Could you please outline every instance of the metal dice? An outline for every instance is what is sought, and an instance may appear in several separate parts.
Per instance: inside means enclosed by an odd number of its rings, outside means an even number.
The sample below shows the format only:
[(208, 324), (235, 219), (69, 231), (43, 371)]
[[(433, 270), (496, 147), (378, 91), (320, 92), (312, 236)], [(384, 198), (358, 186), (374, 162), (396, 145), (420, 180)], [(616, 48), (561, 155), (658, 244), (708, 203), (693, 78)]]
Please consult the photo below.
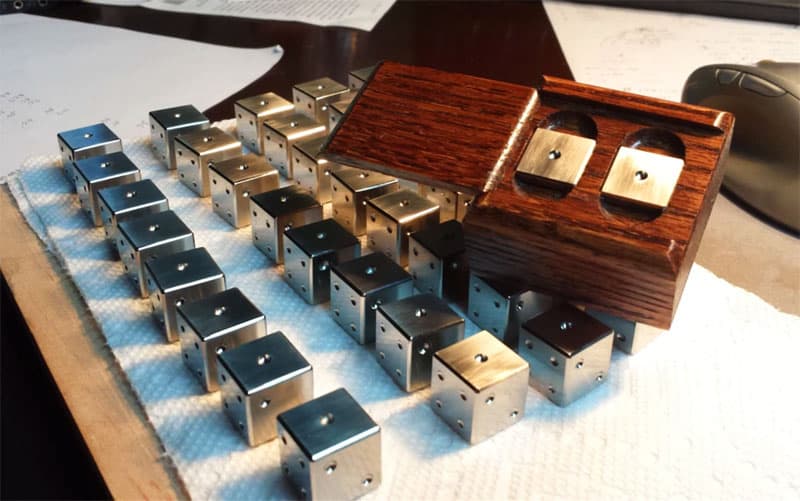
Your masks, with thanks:
[(352, 92), (343, 95), (329, 105), (329, 116), (328, 127), (331, 132), (338, 124), (346, 113), (350, 105), (356, 96), (356, 92)]
[(266, 317), (238, 288), (232, 288), (192, 302), (185, 302), (176, 308), (177, 314), (177, 324), (183, 361), (193, 374), (197, 376), (206, 391), (211, 392), (218, 390), (217, 355), (242, 344), (267, 335)]
[(473, 445), (522, 420), (528, 384), (529, 367), (527, 362), (487, 331), (482, 331), (470, 337), (435, 353), (432, 364), (431, 397), (434, 412), (438, 415), (465, 440)]
[(360, 256), (360, 244), (357, 238), (348, 232), (331, 218), (287, 230), (284, 236), (284, 276), (293, 289), (309, 304), (316, 304), (328, 301), (330, 297), (330, 270), (333, 265), (351, 260)]
[(374, 253), (334, 266), (331, 278), (331, 310), (337, 323), (361, 345), (375, 342), (375, 314), (380, 305), (406, 297), (413, 293), (413, 284), (410, 276), (396, 263), (381, 253)]
[(444, 222), (450, 220), (462, 221), (467, 211), (473, 200), (473, 196), (463, 193), (430, 186), (420, 185), (419, 190), (420, 194), (439, 206), (440, 210), (440, 221)]
[(331, 196), (333, 216), (335, 220), (355, 235), (363, 235), (366, 230), (366, 206), (369, 199), (399, 190), (399, 184), (397, 179), (383, 174), (349, 167), (341, 166), (331, 173)]
[(348, 85), (352, 90), (356, 90), (360, 89), (363, 85), (369, 78), (373, 72), (376, 66), (370, 66), (363, 68), (352, 70), (348, 75)]
[(313, 398), (313, 378), (311, 366), (282, 332), (278, 331), (223, 352), (218, 357), (219, 384), (224, 411), (251, 447), (273, 439), (277, 436), (276, 416), (285, 410), (293, 408)]
[(152, 111), (149, 114), (149, 118), (151, 138), (151, 144), (158, 158), (170, 169), (176, 169), (177, 167), (174, 139), (177, 135), (205, 129), (209, 127), (210, 123), (209, 119), (192, 105), (183, 105), (175, 107)]
[(523, 327), (519, 342), (519, 352), (530, 364), (530, 384), (558, 406), (565, 406), (589, 392), (605, 380), (609, 370), (612, 347), (613, 333), (612, 329), (585, 313), (567, 304), (562, 304), (526, 322)]
[(327, 77), (323, 77), (315, 80), (295, 85), (292, 92), (295, 106), (297, 111), (320, 123), (324, 124), (328, 124), (328, 112), (330, 103), (350, 91), (347, 87)]
[(297, 142), (325, 136), (326, 132), (326, 126), (302, 114), (294, 114), (267, 120), (263, 123), (264, 146), (264, 152), (268, 162), (276, 167), (284, 178), (293, 179), (293, 167), (291, 155), (293, 145)]
[(149, 293), (145, 278), (145, 264), (159, 257), (194, 248), (194, 234), (173, 211), (167, 210), (124, 221), (118, 224), (118, 234), (116, 245), (125, 269), (132, 277), (138, 287), (142, 298), (148, 297)]
[(131, 182), (138, 181), (141, 177), (140, 171), (123, 152), (110, 153), (112, 154), (95, 156), (74, 162), (73, 167), (73, 172), (75, 184), (81, 206), (87, 213), (95, 226), (102, 226), (102, 221), (97, 196), (98, 191), (103, 188), (124, 184)]
[(97, 200), (102, 221), (106, 236), (117, 250), (118, 248), (117, 240), (118, 236), (117, 226), (120, 222), (142, 216), (164, 211), (169, 209), (168, 199), (150, 179), (105, 188), (98, 191)]
[(284, 259), (283, 246), (284, 232), (289, 229), (302, 226), (322, 219), (322, 206), (305, 190), (295, 185), (291, 185), (283, 188), (266, 192), (250, 197), (251, 224), (253, 238), (255, 246), (276, 264), (282, 264)]
[(334, 163), (317, 157), (326, 140), (325, 136), (313, 139), (298, 142), (293, 146), (292, 157), (294, 166), (293, 174), (297, 184), (306, 189), (321, 203), (331, 202), (331, 188), (330, 171), (338, 166)]
[(197, 248), (162, 257), (156, 260), (147, 262), (145, 267), (147, 286), (150, 291), (150, 300), (154, 315), (164, 325), (167, 342), (179, 341), (176, 309), (188, 302), (195, 301), (225, 290), (225, 275), (205, 248)]
[(608, 326), (614, 330), (614, 347), (619, 350), (632, 355), (637, 353), (645, 347), (651, 342), (660, 334), (665, 330), (648, 325), (639, 322), (635, 322), (603, 312), (587, 309), (586, 313)]
[(585, 137), (544, 128), (538, 128), (534, 133), (528, 146), (519, 162), (515, 175), (518, 180), (525, 182), (533, 182), (562, 191), (567, 191), (577, 184), (582, 176), (596, 145), (596, 140)]
[(208, 129), (195, 131), (177, 136), (174, 143), (179, 180), (197, 194), (202, 197), (210, 196), (209, 163), (230, 159), (241, 155), (241, 143), (231, 136), (220, 129), (213, 127)]
[(447, 303), (432, 294), (421, 294), (379, 306), (376, 318), (376, 351), (379, 363), (399, 386), (407, 392), (415, 391), (430, 385), (432, 359), (434, 353), (463, 339), (464, 335), (464, 319), (451, 310)]
[(630, 203), (649, 209), (663, 210), (669, 203), (684, 165), (683, 159), (629, 147), (621, 146), (618, 151), (601, 191), (603, 196), (611, 198), (619, 202)]
[(266, 162), (263, 157), (253, 154), (248, 154), (243, 156), (212, 163), (209, 168), (210, 183), (213, 210), (236, 229), (250, 224), (250, 207), (249, 200), (250, 196), (279, 188), (278, 171)]
[(439, 224), (439, 210), (438, 205), (412, 191), (404, 189), (370, 199), (367, 204), (367, 240), (370, 246), (374, 251), (383, 253), (403, 266), (408, 265), (408, 234)]
[(294, 109), (293, 103), (271, 92), (242, 99), (234, 103), (234, 110), (236, 117), (236, 128), (239, 139), (247, 148), (256, 153), (260, 154), (264, 153), (263, 136), (261, 128), (264, 121), (270, 118), (290, 114)]
[(280, 459), (283, 473), (303, 498), (318, 499), (354, 499), (376, 489), (381, 481), (381, 429), (345, 389), (339, 389), (278, 415), (278, 424)]
[(408, 267), (417, 290), (460, 302), (466, 297), (469, 278), (469, 271), (465, 253), (463, 229), (460, 223), (454, 220), (450, 220), (414, 233), (409, 236), (409, 242)]
[(58, 133), (57, 140), (66, 177), (74, 184), (73, 162), (99, 155), (103, 155), (122, 151), (122, 143), (120, 138), (103, 123), (92, 125)]

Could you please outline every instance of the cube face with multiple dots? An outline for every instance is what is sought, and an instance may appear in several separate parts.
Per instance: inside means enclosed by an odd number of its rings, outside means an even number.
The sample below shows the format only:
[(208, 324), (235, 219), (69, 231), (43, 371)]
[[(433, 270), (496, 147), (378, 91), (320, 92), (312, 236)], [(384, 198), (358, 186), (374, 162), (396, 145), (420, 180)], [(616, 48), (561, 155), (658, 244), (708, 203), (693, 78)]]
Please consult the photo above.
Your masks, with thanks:
[(209, 119), (192, 105), (183, 105), (154, 111), (149, 112), (149, 118), (151, 138), (151, 145), (158, 158), (168, 169), (173, 170), (177, 168), (174, 140), (177, 135), (205, 129), (211, 125)]
[(454, 220), (450, 220), (414, 233), (409, 236), (409, 244), (408, 267), (414, 281), (415, 286), (420, 292), (429, 293), (462, 304), (466, 298), (469, 281), (469, 269), (465, 251), (463, 229), (460, 223)]
[(349, 93), (350, 89), (344, 85), (337, 82), (327, 77), (323, 77), (312, 81), (296, 84), (293, 88), (293, 99), (296, 110), (319, 123), (327, 125), (329, 108), (330, 103), (336, 100), (341, 96)]
[(282, 412), (295, 407), (313, 398), (313, 368), (282, 332), (277, 331), (265, 336), (225, 351), (218, 355), (218, 374), (224, 412), (251, 447), (271, 440), (277, 436), (276, 417)]
[(195, 301), (185, 303), (177, 308), (177, 323), (183, 361), (191, 372), (196, 375), (206, 392), (218, 391), (217, 355), (223, 352), (255, 339), (266, 336), (267, 328), (265, 315), (237, 288), (232, 288)]
[(242, 154), (241, 143), (235, 138), (218, 128), (212, 127), (207, 129), (195, 131), (179, 135), (175, 139), (174, 143), (179, 180), (199, 196), (204, 197), (210, 196), (210, 187), (209, 164), (238, 157)]
[(344, 166), (341, 166), (331, 173), (331, 197), (333, 218), (354, 235), (363, 235), (366, 231), (366, 206), (369, 199), (399, 190), (399, 184), (397, 179), (383, 174)]
[(123, 152), (116, 152), (111, 154), (95, 156), (86, 159), (75, 161), (73, 165), (73, 172), (76, 189), (81, 207), (85, 210), (94, 226), (102, 226), (103, 222), (99, 208), (98, 197), (98, 191), (104, 188), (121, 185), (141, 180), (141, 174), (139, 169)]
[(522, 420), (528, 385), (529, 366), (527, 362), (487, 331), (482, 331), (435, 353), (432, 365), (431, 390), (431, 400), (434, 412), (438, 415), (465, 440), (472, 444), (479, 442)]
[(280, 174), (287, 179), (293, 179), (294, 171), (292, 152), (293, 145), (298, 142), (316, 138), (325, 137), (327, 130), (326, 126), (302, 114), (296, 113), (290, 115), (266, 120), (262, 127), (263, 134), (264, 154), (268, 162), (277, 168)]
[(519, 352), (530, 364), (530, 384), (558, 406), (566, 406), (588, 393), (606, 380), (610, 364), (613, 341), (613, 330), (589, 315), (568, 304), (562, 304), (526, 322), (523, 326), (519, 342)]
[(249, 198), (254, 195), (279, 188), (279, 178), (277, 170), (266, 162), (264, 158), (255, 154), (248, 154), (239, 157), (212, 163), (209, 168), (212, 203), (213, 210), (233, 227), (238, 228), (250, 225), (250, 209)]
[(369, 200), (367, 206), (367, 240), (369, 245), (374, 251), (383, 253), (402, 266), (408, 266), (408, 235), (439, 224), (438, 206), (427, 199), (410, 190), (403, 189), (374, 198)]
[(352, 92), (343, 95), (329, 105), (329, 119), (328, 123), (329, 131), (333, 131), (345, 115), (350, 105), (356, 96), (356, 92)]
[(473, 200), (473, 196), (460, 192), (452, 191), (440, 188), (421, 185), (419, 187), (420, 195), (439, 205), (440, 209), (440, 222), (452, 220), (462, 221), (467, 211)]
[(430, 386), (432, 358), (434, 353), (463, 339), (465, 321), (449, 307), (445, 301), (431, 294), (422, 294), (413, 296), (382, 305), (378, 309), (376, 319), (376, 350), (378, 361), (398, 386), (409, 393)]
[(643, 323), (630, 321), (607, 313), (594, 310), (587, 309), (586, 313), (612, 328), (614, 331), (614, 348), (631, 355), (638, 353), (651, 342), (660, 334), (664, 332), (664, 330)]
[(65, 175), (74, 186), (75, 178), (73, 171), (73, 162), (93, 157), (122, 151), (122, 140), (102, 122), (88, 126), (58, 133), (57, 140)]
[(278, 415), (278, 427), (281, 468), (285, 476), (303, 498), (312, 499), (355, 499), (377, 489), (381, 482), (381, 429), (345, 389), (339, 389)]
[(331, 180), (330, 173), (339, 166), (319, 157), (319, 152), (327, 139), (322, 137), (297, 142), (293, 147), (292, 156), (294, 167), (293, 174), (297, 185), (309, 191), (321, 203), (331, 202)]
[(224, 274), (205, 248), (202, 247), (165, 256), (145, 264), (147, 286), (150, 291), (150, 300), (154, 315), (165, 328), (166, 341), (175, 342), (180, 339), (177, 324), (177, 308), (192, 301), (196, 301), (225, 290), (226, 284)]
[(118, 224), (124, 221), (147, 215), (169, 210), (169, 203), (167, 198), (155, 184), (149, 178), (139, 181), (100, 189), (97, 196), (102, 222), (106, 236), (114, 248), (118, 250), (117, 244), (118, 236)]
[(294, 107), (291, 102), (272, 92), (268, 92), (239, 100), (234, 103), (234, 109), (236, 120), (236, 129), (239, 140), (251, 151), (258, 154), (264, 154), (264, 137), (261, 130), (263, 122), (268, 119), (291, 115), (294, 111)]

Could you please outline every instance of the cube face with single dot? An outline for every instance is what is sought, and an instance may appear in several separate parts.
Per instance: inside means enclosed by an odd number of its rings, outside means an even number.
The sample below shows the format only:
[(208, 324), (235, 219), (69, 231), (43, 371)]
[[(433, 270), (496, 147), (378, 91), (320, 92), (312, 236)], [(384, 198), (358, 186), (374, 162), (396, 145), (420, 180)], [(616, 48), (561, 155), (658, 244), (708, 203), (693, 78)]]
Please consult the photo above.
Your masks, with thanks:
[(241, 144), (238, 140), (216, 127), (212, 127), (207, 129), (194, 131), (176, 136), (174, 142), (178, 174), (179, 180), (197, 194), (202, 197), (210, 196), (210, 184), (209, 167), (210, 163), (222, 161), (238, 157), (242, 155)]
[(410, 190), (403, 189), (370, 199), (367, 206), (367, 243), (374, 252), (382, 252), (402, 266), (408, 266), (408, 236), (413, 233), (439, 224), (439, 207), (427, 199)]
[(217, 355), (252, 340), (266, 336), (267, 328), (265, 315), (237, 288), (232, 288), (195, 301), (185, 303), (177, 308), (177, 323), (183, 360), (191, 372), (197, 376), (206, 392), (218, 391)]
[(379, 306), (413, 295), (413, 283), (409, 274), (393, 261), (381, 253), (374, 253), (333, 266), (331, 277), (331, 297), (330, 306), (336, 322), (360, 344), (372, 344), (375, 340), (375, 327), (376, 312)]
[(249, 154), (239, 157), (211, 163), (209, 169), (212, 205), (214, 211), (235, 228), (239, 228), (250, 224), (250, 207), (249, 198), (254, 195), (277, 189), (279, 188), (279, 178), (277, 170), (266, 162), (264, 158), (255, 154)]
[(568, 304), (562, 304), (526, 322), (523, 326), (519, 342), (519, 352), (530, 364), (530, 384), (558, 406), (566, 406), (589, 392), (607, 379), (613, 343), (613, 330), (589, 315)]
[(440, 210), (440, 221), (443, 222), (451, 220), (462, 221), (467, 211), (473, 200), (473, 196), (463, 193), (425, 185), (419, 185), (419, 194), (439, 206)]
[(294, 107), (291, 102), (272, 92), (268, 92), (240, 100), (234, 103), (234, 110), (236, 118), (237, 138), (251, 151), (258, 154), (264, 154), (263, 135), (261, 129), (263, 122), (267, 119), (290, 115), (294, 112)]
[(122, 151), (109, 154), (95, 156), (74, 162), (73, 169), (76, 190), (78, 194), (81, 207), (85, 210), (94, 226), (102, 226), (103, 222), (100, 211), (97, 194), (101, 189), (141, 180), (141, 174), (139, 169)]
[(266, 192), (250, 197), (250, 210), (252, 234), (255, 246), (276, 264), (282, 264), (284, 260), (284, 232), (289, 229), (305, 225), (322, 220), (322, 206), (313, 198), (309, 192), (295, 185), (291, 185), (279, 189)]
[(356, 92), (352, 92), (343, 95), (329, 105), (329, 118), (328, 125), (329, 131), (333, 131), (345, 115), (350, 105), (355, 98), (357, 94)]
[(99, 210), (106, 236), (116, 250), (119, 251), (118, 244), (118, 232), (117, 228), (119, 223), (139, 217), (169, 210), (169, 201), (152, 180), (145, 179), (125, 184), (99, 189), (97, 195)]
[(281, 467), (284, 474), (302, 497), (310, 499), (355, 499), (377, 489), (381, 481), (381, 429), (345, 389), (339, 389), (278, 415), (278, 427)]
[(280, 413), (313, 399), (313, 373), (311, 365), (281, 331), (277, 331), (223, 352), (218, 357), (219, 386), (225, 413), (250, 446), (255, 446), (277, 437), (276, 418)]
[(313, 139), (298, 142), (293, 146), (292, 157), (294, 166), (293, 173), (296, 184), (309, 191), (319, 202), (323, 204), (331, 201), (331, 181), (330, 173), (339, 166), (319, 157), (319, 152), (327, 139), (323, 137)]
[(341, 166), (331, 173), (331, 197), (333, 218), (352, 233), (357, 236), (362, 235), (366, 232), (366, 202), (372, 198), (399, 190), (399, 184), (397, 179), (383, 174), (344, 166)]
[(434, 411), (465, 440), (473, 445), (503, 430), (517, 422), (523, 417), (528, 383), (529, 366), (527, 362), (487, 331), (482, 331), (472, 336), (436, 352), (432, 361), (431, 398)]
[(540, 127), (534, 133), (518, 165), (515, 176), (519, 181), (536, 183), (562, 191), (568, 191), (579, 182), (596, 146), (596, 141), (593, 139), (559, 131)]
[(547, 310), (556, 302), (551, 296), (524, 289), (520, 289), (517, 285), (498, 280), (493, 280), (473, 274), (470, 275), (468, 298), (468, 316), (480, 327), (490, 332), (510, 347), (516, 347), (522, 323)]
[(431, 294), (423, 294), (409, 297), (379, 306), (376, 318), (376, 351), (379, 363), (399, 386), (407, 392), (415, 391), (429, 386), (431, 381), (431, 367), (434, 353), (463, 339), (465, 321), (449, 307), (445, 301)]
[(601, 191), (604, 197), (608, 197), (619, 202), (634, 204), (647, 209), (663, 210), (669, 203), (684, 166), (684, 159), (629, 147), (621, 146), (618, 151), (609, 170)]
[(303, 114), (312, 119), (322, 124), (327, 124), (329, 107), (330, 103), (336, 100), (341, 96), (351, 92), (347, 87), (327, 77), (325, 77), (303, 83), (297, 84), (293, 87), (293, 100), (297, 112)]
[(469, 279), (469, 269), (465, 252), (463, 228), (459, 221), (450, 220), (411, 234), (409, 238), (409, 248), (408, 267), (417, 290), (456, 302), (463, 303), (466, 298)]
[(195, 246), (193, 233), (171, 209), (146, 215), (117, 223), (118, 237), (116, 241), (116, 245), (124, 267), (138, 286), (141, 298), (149, 297), (149, 289), (145, 279), (145, 264), (164, 256), (191, 249)]
[(639, 322), (635, 322), (603, 312), (595, 310), (587, 309), (586, 313), (613, 329), (614, 333), (613, 347), (617, 349), (631, 355), (638, 353), (651, 342), (660, 334), (664, 332), (664, 330)]
[(151, 138), (151, 145), (158, 158), (168, 169), (173, 170), (177, 168), (174, 140), (177, 135), (207, 129), (210, 125), (209, 119), (192, 105), (183, 105), (149, 112), (149, 118)]
[(359, 90), (363, 85), (371, 76), (376, 66), (370, 66), (363, 68), (352, 70), (348, 75), (348, 85), (351, 90)]
[(317, 122), (313, 119), (301, 114), (296, 113), (291, 115), (266, 120), (262, 126), (263, 135), (264, 153), (268, 162), (277, 168), (280, 174), (287, 179), (293, 179), (294, 169), (292, 155), (293, 145), (299, 142), (317, 138), (325, 137), (327, 130), (325, 125)]
[(57, 140), (65, 174), (72, 184), (75, 184), (73, 169), (73, 162), (95, 156), (108, 154), (122, 151), (122, 140), (102, 122), (88, 126), (58, 133)]
[(309, 304), (317, 304), (330, 301), (330, 270), (332, 266), (357, 258), (361, 255), (360, 241), (332, 219), (326, 219), (286, 231), (284, 237), (284, 276), (293, 289)]
[(179, 332), (177, 324), (177, 308), (190, 302), (199, 300), (225, 290), (225, 275), (205, 248), (201, 247), (169, 255), (146, 263), (145, 270), (147, 285), (150, 291), (150, 300), (154, 315), (165, 328), (166, 339), (169, 343), (179, 341)]

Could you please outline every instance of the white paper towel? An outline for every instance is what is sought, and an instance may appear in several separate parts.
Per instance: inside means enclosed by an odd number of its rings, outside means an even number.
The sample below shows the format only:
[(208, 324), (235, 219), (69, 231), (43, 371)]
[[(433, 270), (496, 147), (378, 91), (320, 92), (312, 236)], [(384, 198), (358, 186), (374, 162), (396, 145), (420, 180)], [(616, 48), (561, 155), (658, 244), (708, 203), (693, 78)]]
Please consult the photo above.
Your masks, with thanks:
[[(754, 295), (733, 286), (697, 265), (692, 270), (672, 329), (635, 357), (615, 353), (607, 384), (563, 410), (530, 389), (522, 422), (471, 448), (434, 415), (427, 402), (429, 390), (405, 395), (379, 366), (370, 350), (356, 344), (330, 317), (327, 306), (308, 306), (284, 283), (278, 270), (251, 244), (250, 228), (234, 230), (212, 212), (209, 199), (198, 199), (154, 159), (145, 138), (124, 142), (124, 151), (169, 198), (171, 206), (195, 232), (197, 245), (207, 247), (227, 276), (229, 287), (237, 286), (266, 313), (269, 331), (282, 330), (314, 366), (315, 395), (345, 386), (383, 428), (383, 484), (371, 497), (411, 499), (606, 498), (659, 499), (683, 498), (800, 499), (800, 409), (797, 386), (800, 351), (800, 318), (779, 312)], [(27, 218), (61, 260), (89, 305), (192, 497), (233, 499), (286, 498), (294, 495), (281, 476), (276, 442), (249, 449), (222, 413), (219, 394), (206, 395), (182, 362), (178, 344), (167, 345), (146, 300), (142, 300), (104, 239), (103, 229), (93, 227), (81, 210), (55, 155), (30, 158), (25, 168), (9, 183)], [(468, 336), (479, 330), (467, 320)], [(232, 120), (221, 125), (231, 130)]]

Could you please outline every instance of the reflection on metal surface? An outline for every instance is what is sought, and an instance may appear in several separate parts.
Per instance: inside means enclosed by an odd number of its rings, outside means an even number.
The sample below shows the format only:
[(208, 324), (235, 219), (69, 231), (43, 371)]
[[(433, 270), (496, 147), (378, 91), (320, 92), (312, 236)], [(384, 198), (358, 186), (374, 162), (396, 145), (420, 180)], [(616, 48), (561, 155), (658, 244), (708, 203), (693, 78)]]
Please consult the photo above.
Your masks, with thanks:
[(622, 146), (619, 149), (602, 189), (604, 195), (626, 202), (643, 205), (648, 208), (654, 208), (663, 209), (668, 205), (684, 165), (684, 161), (678, 158)]
[(438, 205), (410, 190), (404, 189), (370, 199), (367, 204), (367, 244), (374, 252), (382, 252), (402, 266), (406, 266), (408, 262), (408, 239), (409, 234), (437, 225), (439, 221), (439, 209)]
[(279, 185), (279, 178), (278, 171), (272, 166), (267, 163), (263, 156), (254, 154), (248, 154), (243, 156), (217, 162), (213, 162), (210, 166), (211, 193), (213, 210), (236, 229), (250, 224), (250, 218), (249, 197), (253, 195), (277, 189)]
[(173, 170), (177, 168), (177, 161), (174, 143), (174, 138), (178, 135), (200, 130), (207, 129), (210, 125), (209, 119), (192, 105), (183, 105), (175, 107), (151, 111), (149, 115), (151, 142), (151, 146), (155, 152), (157, 158), (169, 168)]
[(516, 176), (518, 180), (545, 183), (567, 188), (574, 186), (578, 183), (593, 152), (596, 142), (595, 140), (562, 132), (541, 128), (537, 128), (517, 167)]
[(276, 264), (282, 264), (284, 256), (283, 248), (284, 232), (288, 229), (305, 225), (322, 219), (322, 206), (313, 198), (309, 192), (295, 185), (290, 185), (279, 189), (257, 194), (250, 197), (250, 211), (252, 235), (255, 246)]
[(367, 200), (399, 189), (399, 184), (396, 178), (380, 173), (362, 170), (350, 167), (342, 166), (331, 172), (331, 195), (333, 218), (353, 234), (358, 236), (364, 234), (366, 230), (366, 210)]
[(268, 92), (239, 100), (234, 103), (234, 109), (236, 121), (236, 130), (239, 140), (249, 149), (255, 153), (264, 154), (263, 135), (260, 130), (263, 123), (267, 119), (290, 115), (295, 109), (291, 102), (272, 92)]
[(295, 85), (292, 90), (294, 106), (298, 113), (303, 114), (319, 123), (328, 125), (328, 118), (329, 106), (333, 101), (337, 100), (340, 96), (349, 92), (348, 87), (327, 77), (323, 77), (315, 80)]
[(174, 143), (179, 180), (197, 194), (202, 197), (210, 196), (209, 163), (216, 161), (221, 161), (241, 156), (241, 142), (215, 126), (211, 128), (182, 134), (177, 136)]
[(269, 163), (276, 167), (284, 178), (293, 179), (292, 148), (296, 142), (325, 136), (327, 130), (326, 126), (303, 114), (296, 113), (290, 115), (266, 120), (263, 124), (262, 130), (265, 155)]

